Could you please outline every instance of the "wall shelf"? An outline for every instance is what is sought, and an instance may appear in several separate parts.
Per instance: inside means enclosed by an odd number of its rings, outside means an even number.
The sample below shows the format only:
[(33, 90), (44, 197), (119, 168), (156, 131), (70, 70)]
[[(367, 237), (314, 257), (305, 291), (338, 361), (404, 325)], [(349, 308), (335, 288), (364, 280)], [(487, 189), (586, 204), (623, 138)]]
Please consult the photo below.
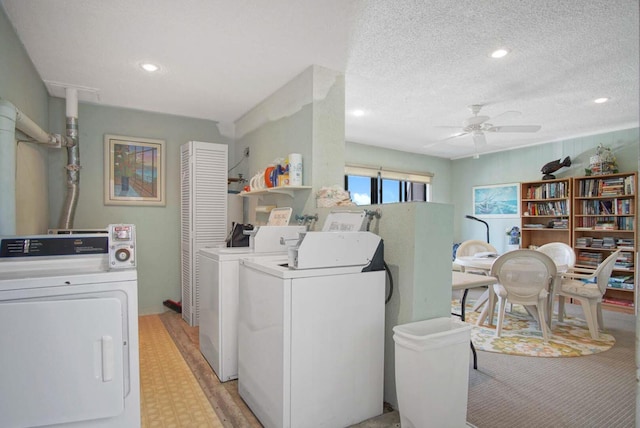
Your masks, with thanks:
[(239, 195), (244, 197), (257, 196), (261, 196), (269, 194), (284, 194), (293, 197), (297, 191), (306, 190), (311, 189), (311, 186), (282, 186), (276, 187), (268, 188), (246, 192), (240, 192)]

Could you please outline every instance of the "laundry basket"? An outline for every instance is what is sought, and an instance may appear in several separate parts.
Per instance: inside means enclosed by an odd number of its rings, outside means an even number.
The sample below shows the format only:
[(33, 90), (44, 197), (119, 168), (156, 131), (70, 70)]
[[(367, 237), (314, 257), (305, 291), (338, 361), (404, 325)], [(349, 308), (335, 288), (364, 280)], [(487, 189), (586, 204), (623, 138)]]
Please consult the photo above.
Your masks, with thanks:
[(469, 362), (470, 325), (453, 318), (438, 318), (394, 326), (396, 389), (402, 428), (449, 427), (460, 428), (466, 426)]

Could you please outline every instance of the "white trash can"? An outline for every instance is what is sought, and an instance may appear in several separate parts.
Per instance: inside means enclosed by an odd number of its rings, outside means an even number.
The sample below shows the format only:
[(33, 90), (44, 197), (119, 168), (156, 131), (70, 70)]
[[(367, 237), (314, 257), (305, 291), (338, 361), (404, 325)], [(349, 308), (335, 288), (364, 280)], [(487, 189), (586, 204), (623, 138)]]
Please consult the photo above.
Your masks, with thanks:
[(438, 318), (394, 326), (396, 388), (399, 414), (402, 428), (423, 428), (432, 427), (443, 428), (447, 427), (460, 428), (467, 426), (466, 421), (468, 390), (470, 339), (471, 326), (455, 318)]

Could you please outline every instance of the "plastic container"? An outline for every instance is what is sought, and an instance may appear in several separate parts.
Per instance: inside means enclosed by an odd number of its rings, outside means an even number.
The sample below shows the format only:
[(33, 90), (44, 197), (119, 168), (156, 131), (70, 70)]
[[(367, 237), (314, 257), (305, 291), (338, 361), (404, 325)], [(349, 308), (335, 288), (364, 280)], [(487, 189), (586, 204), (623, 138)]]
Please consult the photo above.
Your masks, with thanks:
[(292, 153), (288, 155), (289, 171), (289, 185), (294, 186), (302, 186), (303, 166), (302, 155), (297, 153)]
[(456, 319), (448, 318), (438, 318), (394, 326), (396, 388), (401, 424), (402, 428), (451, 427), (459, 428), (467, 426), (466, 421), (468, 390), (470, 339), (471, 326)]

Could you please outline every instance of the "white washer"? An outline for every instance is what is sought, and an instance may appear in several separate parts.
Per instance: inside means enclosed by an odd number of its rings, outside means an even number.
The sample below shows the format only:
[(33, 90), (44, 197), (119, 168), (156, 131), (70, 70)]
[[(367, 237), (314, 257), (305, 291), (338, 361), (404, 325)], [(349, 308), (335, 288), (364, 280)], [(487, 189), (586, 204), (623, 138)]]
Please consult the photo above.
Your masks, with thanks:
[(361, 272), (362, 266), (295, 270), (287, 268), (288, 257), (271, 257), (266, 258), (248, 258), (240, 261), (240, 296), (238, 336), (239, 366), (238, 388), (240, 395), (265, 427), (339, 427), (352, 425), (383, 413), (383, 399), (385, 290), (385, 275), (384, 270)]
[[(105, 240), (104, 251), (98, 254), (85, 254), (84, 240), (90, 241), (96, 235), (52, 236), (48, 238), (69, 242), (75, 255), (31, 255), (27, 257), (8, 257), (5, 250), (0, 259), (0, 338), (0, 405), (1, 425), (9, 427), (43, 426), (70, 427), (121, 427), (132, 428), (140, 426), (140, 405), (137, 303), (137, 273), (135, 268), (108, 270), (109, 259)], [(36, 248), (44, 236), (29, 239), (32, 248)]]
[(238, 378), (237, 326), (238, 320), (238, 304), (239, 260), (248, 257), (272, 256), (278, 254), (286, 254), (287, 248), (286, 241), (296, 242), (299, 234), (307, 229), (303, 226), (260, 226), (250, 238), (251, 247), (217, 248), (204, 248), (199, 250), (199, 288), (200, 292), (199, 309), (200, 316), (199, 333), (200, 350), (222, 383)]

